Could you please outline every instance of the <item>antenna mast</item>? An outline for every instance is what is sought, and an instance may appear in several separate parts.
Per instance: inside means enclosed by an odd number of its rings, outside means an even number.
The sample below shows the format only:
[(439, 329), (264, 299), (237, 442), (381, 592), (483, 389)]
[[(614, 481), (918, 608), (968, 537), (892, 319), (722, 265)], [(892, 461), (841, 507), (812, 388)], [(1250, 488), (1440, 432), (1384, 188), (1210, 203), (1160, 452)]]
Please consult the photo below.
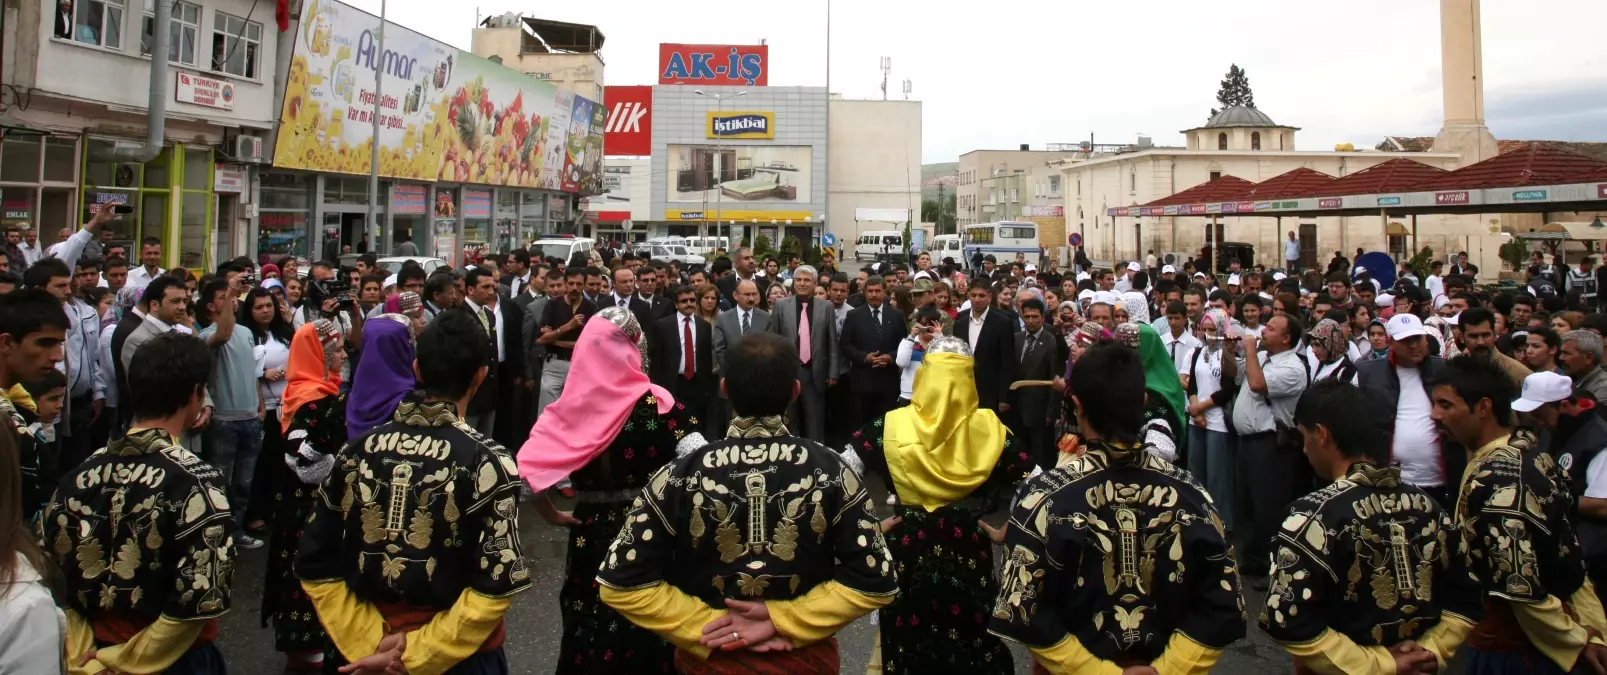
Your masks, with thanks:
[(909, 96), (913, 88), (913, 84), (911, 80), (905, 79), (902, 84), (902, 91), (904, 96), (904, 100), (909, 100)]
[(883, 97), (883, 101), (887, 100), (887, 92), (888, 78), (891, 68), (891, 57), (881, 57), (880, 65), (883, 75), (881, 86), (881, 90)]

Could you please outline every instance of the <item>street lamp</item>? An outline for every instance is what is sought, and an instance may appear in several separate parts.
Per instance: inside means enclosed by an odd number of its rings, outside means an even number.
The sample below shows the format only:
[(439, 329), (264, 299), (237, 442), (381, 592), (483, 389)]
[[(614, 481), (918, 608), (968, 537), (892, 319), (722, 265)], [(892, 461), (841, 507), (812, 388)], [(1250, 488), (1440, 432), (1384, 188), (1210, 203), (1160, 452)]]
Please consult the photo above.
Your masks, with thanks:
[[(714, 235), (718, 236), (717, 230), (719, 221), (723, 216), (723, 190), (719, 188), (719, 184), (723, 182), (723, 157), (720, 153), (716, 153), (715, 158), (717, 211), (719, 215), (716, 219), (717, 226)], [(715, 99), (716, 103), (716, 110), (717, 114), (723, 113), (723, 104), (727, 100), (747, 95), (748, 91), (744, 90), (726, 94), (713, 94), (707, 93), (700, 89), (696, 89), (692, 92), (699, 96)], [(723, 147), (722, 138), (716, 137), (716, 148)]]

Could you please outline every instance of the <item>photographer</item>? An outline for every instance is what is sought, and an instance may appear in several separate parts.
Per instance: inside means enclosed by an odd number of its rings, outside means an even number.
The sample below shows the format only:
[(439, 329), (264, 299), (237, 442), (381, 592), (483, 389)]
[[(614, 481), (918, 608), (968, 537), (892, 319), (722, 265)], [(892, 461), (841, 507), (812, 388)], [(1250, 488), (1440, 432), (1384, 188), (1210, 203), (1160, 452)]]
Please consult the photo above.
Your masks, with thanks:
[(328, 319), (335, 324), (339, 333), (344, 336), (348, 357), (347, 361), (342, 367), (342, 382), (349, 384), (353, 357), (362, 338), (363, 315), (349, 285), (338, 278), (332, 265), (326, 261), (321, 261), (311, 266), (304, 294), (304, 300), (293, 316), (293, 326), (298, 329), (304, 324), (321, 318)]
[(943, 334), (940, 318), (940, 312), (934, 307), (928, 306), (920, 309), (915, 313), (912, 321), (910, 334), (900, 342), (895, 362), (901, 368), (900, 391), (897, 407), (907, 406), (912, 399), (915, 376), (923, 360), (925, 347), (935, 338)]

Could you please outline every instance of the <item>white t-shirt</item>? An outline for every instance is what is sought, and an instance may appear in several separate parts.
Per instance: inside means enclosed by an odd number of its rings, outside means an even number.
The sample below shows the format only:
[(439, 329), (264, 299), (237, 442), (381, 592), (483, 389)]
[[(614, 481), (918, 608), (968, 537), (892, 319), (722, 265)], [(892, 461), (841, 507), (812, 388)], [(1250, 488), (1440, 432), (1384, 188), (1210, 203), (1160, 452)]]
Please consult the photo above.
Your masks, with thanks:
[[(1193, 362), (1193, 372), (1189, 373), (1196, 390), (1196, 399), (1207, 400), (1221, 389), (1220, 382), (1224, 350), (1217, 350), (1212, 354), (1201, 347), (1194, 350), (1200, 352), (1197, 360), (1190, 353), (1183, 366), (1187, 369), (1189, 363)], [(1212, 406), (1205, 411), (1206, 428), (1211, 431), (1227, 433), (1224, 411), (1221, 406)]]
[(1402, 480), (1420, 487), (1434, 487), (1446, 485), (1441, 463), (1439, 433), (1431, 417), (1431, 404), (1418, 369), (1396, 366), (1400, 389), (1393, 442), (1393, 458), (1400, 465)]
[(1592, 459), (1587, 468), (1586, 488), (1583, 496), (1598, 499), (1607, 498), (1607, 452), (1598, 452)]
[[(259, 378), (266, 369), (285, 371), (288, 362), (289, 350), (287, 345), (271, 337), (262, 344), (254, 345), (253, 354)], [(280, 407), (283, 394), (288, 384), (287, 377), (282, 377), (278, 380), (271, 382), (259, 382), (259, 392), (265, 403), (267, 409), (276, 409)]]

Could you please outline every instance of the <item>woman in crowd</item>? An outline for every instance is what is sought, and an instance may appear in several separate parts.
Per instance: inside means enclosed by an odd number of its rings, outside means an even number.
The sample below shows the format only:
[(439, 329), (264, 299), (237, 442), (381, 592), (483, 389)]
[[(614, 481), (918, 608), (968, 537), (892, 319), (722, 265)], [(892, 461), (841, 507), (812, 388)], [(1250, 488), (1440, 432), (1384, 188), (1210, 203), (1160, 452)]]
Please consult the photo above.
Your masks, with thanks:
[(263, 281), (273, 279), (277, 280), (280, 276), (280, 270), (278, 266), (272, 263), (264, 263), (260, 269), (260, 276)]
[(66, 615), (56, 604), (53, 594), (54, 568), (40, 550), (33, 530), (24, 519), (23, 501), (17, 497), (24, 489), (16, 437), (18, 432), (6, 422), (0, 424), (0, 431), (11, 438), (0, 439), (0, 508), (0, 673), (62, 673), (63, 656), (66, 652)]
[(1390, 344), (1385, 324), (1382, 319), (1375, 319), (1369, 322), (1365, 332), (1364, 342), (1357, 344), (1362, 352), (1361, 362), (1388, 358)]
[(1565, 334), (1570, 331), (1578, 329), (1583, 322), (1584, 316), (1581, 312), (1575, 311), (1565, 311), (1556, 313), (1551, 316), (1550, 325), (1552, 329), (1560, 335)]
[(278, 300), (266, 288), (251, 288), (243, 302), (239, 303), (237, 325), (250, 329), (253, 340), (253, 354), (259, 381), (259, 393), (266, 412), (263, 422), (263, 436), (261, 450), (254, 472), (251, 500), (247, 513), (251, 515), (247, 530), (260, 530), (273, 512), (273, 493), (282, 482), (285, 469), (284, 462), (283, 433), (279, 418), (282, 398), (287, 385), (286, 375), (290, 343), (295, 333), (287, 318), (280, 312)]
[[(632, 623), (601, 602), (595, 579), (612, 542), (621, 531), (633, 499), (638, 499), (650, 476), (677, 456), (681, 444), (689, 451), (707, 444), (696, 430), (702, 422), (661, 387), (652, 384), (647, 374), (647, 339), (632, 312), (612, 305), (588, 320), (577, 342), (563, 394), (543, 411), (518, 455), (519, 474), (536, 494), (535, 509), (551, 524), (569, 527), (564, 581), (558, 596), (563, 628), (556, 672), (590, 675), (644, 675), (674, 672), (674, 647), (657, 635)], [(568, 474), (579, 497), (573, 513), (558, 511), (544, 492)]]
[(927, 305), (916, 312), (911, 323), (910, 334), (900, 342), (895, 362), (901, 369), (899, 406), (908, 405), (913, 397), (913, 390), (916, 374), (923, 361), (925, 349), (934, 338), (943, 335), (939, 312), (936, 308)]
[(1314, 362), (1311, 366), (1311, 380), (1315, 381), (1329, 378), (1338, 379), (1349, 384), (1356, 384), (1357, 371), (1348, 354), (1349, 349), (1353, 346), (1345, 337), (1340, 325), (1332, 319), (1323, 319), (1308, 333), (1308, 341)]
[(401, 314), (388, 313), (365, 325), (362, 337), (363, 344), (345, 409), (346, 433), (348, 438), (355, 438), (388, 421), (403, 398), (414, 390), (415, 333), (412, 319)]
[(719, 290), (715, 285), (705, 283), (695, 287), (697, 291), (697, 304), (696, 315), (713, 325), (718, 316), (720, 299)]
[(1141, 437), (1150, 453), (1169, 462), (1176, 462), (1186, 447), (1185, 424), (1187, 408), (1187, 398), (1175, 362), (1170, 356), (1158, 333), (1149, 324), (1129, 323), (1118, 325), (1115, 334), (1117, 339), (1137, 348), (1145, 373), (1145, 385), (1148, 396), (1145, 408), (1145, 425)]
[(301, 301), (303, 294), (304, 282), (301, 278), (291, 277), (284, 280), (284, 285), (285, 295), (288, 306), (292, 312), (300, 308)]
[(1005, 427), (994, 412), (978, 407), (972, 351), (962, 338), (939, 337), (930, 341), (918, 373), (911, 403), (879, 418), (855, 434), (844, 458), (882, 476), (898, 501), (894, 518), (884, 522), (885, 540), (898, 566), (899, 592), (891, 604), (879, 609), (879, 658), (883, 673), (967, 673), (973, 675), (1014, 673), (1012, 656), (1003, 642), (986, 631), (997, 592), (992, 540), (982, 518), (999, 508), (1034, 465), (1028, 454), (1012, 447)]
[(1187, 458), (1187, 468), (1211, 495), (1218, 507), (1225, 529), (1233, 529), (1236, 464), (1234, 440), (1228, 427), (1226, 403), (1231, 401), (1237, 390), (1234, 332), (1229, 317), (1222, 309), (1210, 309), (1203, 314), (1198, 327), (1202, 344), (1188, 358), (1186, 369), (1187, 412), (1192, 420), (1188, 431), (1191, 450)]
[(1374, 318), (1382, 318), (1375, 315), (1375, 309), (1359, 303), (1352, 306), (1348, 312), (1350, 332), (1358, 348), (1365, 352), (1365, 347), (1367, 327)]
[(767, 306), (773, 306), (777, 301), (790, 295), (789, 290), (781, 283), (770, 284), (767, 294)]
[(293, 335), (287, 361), (287, 384), (281, 400), (280, 425), (285, 434), (286, 465), (294, 471), (279, 483), (263, 607), (264, 621), (271, 620), (275, 633), (275, 649), (287, 654), (290, 670), (308, 671), (321, 669), (328, 640), (318, 617), (293, 570), (303, 528), (318, 486), (328, 477), (337, 455), (346, 441), (345, 410), (346, 396), (340, 393), (341, 370), (345, 360), (344, 340), (332, 322), (321, 318), (303, 325)]

